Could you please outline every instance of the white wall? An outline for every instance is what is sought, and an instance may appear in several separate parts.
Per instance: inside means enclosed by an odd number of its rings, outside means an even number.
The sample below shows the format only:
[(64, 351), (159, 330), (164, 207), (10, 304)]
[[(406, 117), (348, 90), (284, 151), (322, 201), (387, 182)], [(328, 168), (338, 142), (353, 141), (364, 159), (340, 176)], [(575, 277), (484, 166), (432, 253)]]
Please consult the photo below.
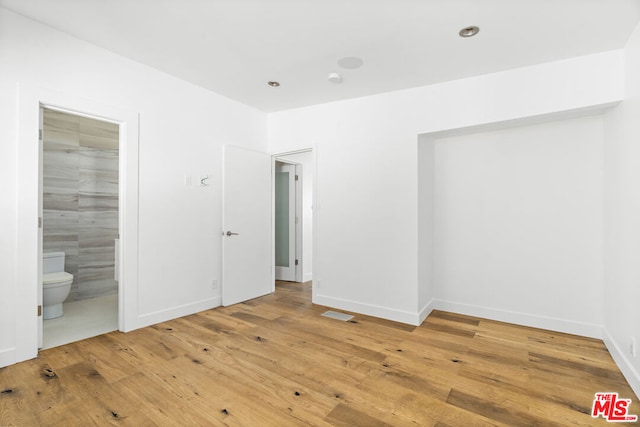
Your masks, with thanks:
[[(3, 122), (0, 131), (0, 180), (3, 194), (0, 212), (0, 259), (3, 278), (0, 284), (0, 366), (11, 363), (17, 336), (23, 330), (13, 304), (24, 290), (16, 288), (16, 247), (18, 242), (16, 208), (20, 198), (34, 199), (38, 194), (18, 194), (16, 181), (18, 149), (16, 131), (18, 108), (17, 83), (57, 91), (69, 98), (85, 99), (139, 113), (139, 275), (135, 293), (138, 297), (136, 327), (219, 305), (220, 294), (212, 288), (212, 279), (220, 281), (221, 257), (221, 146), (228, 143), (266, 151), (266, 119), (264, 114), (203, 89), (126, 59), (0, 8), (0, 116)], [(210, 187), (202, 188), (197, 185), (200, 175), (209, 175)], [(184, 175), (192, 175), (194, 185), (188, 188), (184, 185)]]
[[(605, 231), (604, 315), (605, 341), (614, 358), (631, 384), (638, 396), (640, 396), (640, 79), (640, 25), (632, 35), (625, 49), (625, 66), (626, 78), (625, 101), (608, 115), (606, 125), (607, 139), (604, 147), (605, 205), (604, 217)], [(633, 357), (629, 348), (635, 339), (636, 353)]]
[(434, 243), (435, 209), (434, 203), (435, 197), (435, 143), (431, 137), (423, 135), (418, 138), (418, 266), (418, 298), (419, 320), (423, 321), (433, 308), (433, 302), (435, 294), (434, 285), (434, 253), (435, 247)]
[(303, 244), (302, 252), (303, 282), (312, 280), (313, 276), (313, 187), (314, 165), (314, 155), (312, 151), (301, 152), (277, 157), (302, 165), (302, 231), (303, 235), (302, 240)]
[[(638, 392), (639, 359), (630, 357), (627, 349), (632, 336), (640, 346), (638, 309), (634, 303), (639, 300), (640, 210), (639, 178), (640, 92), (636, 78), (640, 71), (640, 36), (637, 30), (625, 49), (398, 92), (270, 114), (267, 121), (264, 114), (21, 17), (0, 8), (0, 189), (0, 273), (0, 366), (12, 363), (17, 337), (22, 331), (14, 303), (24, 292), (17, 287), (18, 201), (36, 194), (18, 194), (17, 82), (37, 86), (139, 113), (140, 221), (139, 240), (138, 325), (147, 324), (218, 304), (219, 294), (211, 289), (211, 279), (220, 278), (221, 144), (228, 143), (264, 150), (277, 152), (317, 146), (317, 203), (315, 210), (319, 240), (314, 271), (314, 302), (418, 324), (438, 289), (430, 282), (417, 279), (431, 276), (428, 268), (420, 272), (419, 248), (418, 183), (429, 186), (429, 176), (419, 179), (417, 135), (604, 105), (626, 99), (625, 103), (607, 117), (605, 153), (605, 323), (608, 343), (619, 351), (614, 356)], [(565, 313), (560, 321), (581, 321), (595, 294), (591, 281), (584, 306)], [(192, 175), (194, 182), (208, 173), (210, 188), (184, 187), (184, 175)], [(580, 200), (570, 199), (571, 212), (590, 203), (593, 193), (586, 192)], [(500, 300), (495, 309), (522, 308), (517, 300)], [(588, 156), (572, 171), (588, 173), (585, 166), (594, 160)], [(555, 316), (556, 305), (541, 314)], [(589, 121), (584, 128), (599, 127), (596, 121)], [(585, 154), (595, 155), (596, 141)], [(560, 156), (566, 164), (571, 149)], [(628, 79), (626, 90), (623, 85), (625, 68)], [(598, 222), (592, 216), (581, 224)], [(420, 153), (424, 163), (430, 152)], [(576, 179), (566, 175), (565, 185)]]
[[(314, 302), (415, 324), (419, 323), (430, 299), (428, 284), (418, 284), (418, 135), (465, 127), (592, 107), (620, 101), (623, 93), (622, 51), (613, 51), (404, 91), (274, 113), (268, 116), (269, 150), (275, 152), (317, 145), (316, 217), (318, 242), (314, 272)], [(423, 277), (429, 273), (422, 271), (419, 276)]]
[(602, 196), (602, 150), (604, 135), (602, 115), (598, 115), (436, 139), (435, 154), (434, 276), (436, 308), (596, 337), (601, 337), (602, 313)]

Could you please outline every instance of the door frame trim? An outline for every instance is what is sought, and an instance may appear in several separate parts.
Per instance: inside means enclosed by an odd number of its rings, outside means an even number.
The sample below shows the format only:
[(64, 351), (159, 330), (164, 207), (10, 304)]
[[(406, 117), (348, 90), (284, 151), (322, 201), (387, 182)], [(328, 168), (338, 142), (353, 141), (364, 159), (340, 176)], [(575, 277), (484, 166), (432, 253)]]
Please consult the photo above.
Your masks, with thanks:
[[(312, 228), (311, 234), (312, 242), (312, 268), (313, 266), (312, 279), (313, 283), (312, 290), (312, 303), (315, 298), (320, 270), (318, 267), (320, 258), (318, 252), (318, 236), (317, 229), (319, 205), (318, 202), (318, 145), (312, 145), (305, 148), (287, 150), (283, 151), (272, 152), (273, 165), (275, 170), (275, 164), (276, 160), (283, 161), (282, 157), (308, 152), (312, 152), (312, 162), (313, 168), (311, 176), (312, 182), (312, 199), (311, 201), (313, 209)], [(272, 177), (272, 196), (275, 212), (275, 171)], [(275, 243), (275, 214), (272, 223), (272, 232), (274, 235), (273, 240)], [(304, 277), (303, 268), (300, 268), (300, 282)], [(300, 251), (302, 251), (302, 244), (300, 244)], [(301, 264), (304, 265), (304, 259)]]
[(16, 338), (15, 345), (14, 363), (36, 357), (38, 352), (38, 322), (42, 321), (35, 315), (38, 302), (37, 290), (41, 283), (42, 262), (41, 257), (42, 243), (38, 236), (39, 196), (40, 162), (39, 143), (39, 118), (42, 107), (119, 124), (119, 229), (120, 237), (119, 314), (118, 322), (120, 332), (135, 329), (135, 319), (137, 314), (138, 264), (138, 203), (139, 181), (138, 175), (139, 153), (139, 113), (87, 99), (77, 94), (22, 84), (18, 84), (17, 90), (18, 106), (17, 141), (17, 226), (15, 299), (14, 312)]

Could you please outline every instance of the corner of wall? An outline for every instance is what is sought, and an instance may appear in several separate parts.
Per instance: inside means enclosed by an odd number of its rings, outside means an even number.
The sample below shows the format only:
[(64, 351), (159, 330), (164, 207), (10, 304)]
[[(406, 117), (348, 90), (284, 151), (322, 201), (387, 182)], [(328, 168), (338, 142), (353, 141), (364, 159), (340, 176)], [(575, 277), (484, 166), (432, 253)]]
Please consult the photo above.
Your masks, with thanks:
[(419, 311), (418, 316), (418, 324), (422, 324), (424, 321), (431, 313), (434, 309), (434, 300), (432, 299)]
[[(416, 313), (392, 309), (385, 307), (369, 304), (361, 303), (356, 301), (315, 294), (313, 297), (313, 304), (321, 305), (352, 312), (385, 319), (398, 322), (417, 326), (421, 324), (420, 318), (422, 313)], [(426, 308), (424, 310), (427, 314), (431, 311)]]
[(602, 339), (603, 330), (601, 325), (580, 322), (526, 313), (510, 311), (481, 306), (436, 299), (433, 304), (435, 309), (441, 310), (503, 322), (564, 333), (588, 337), (598, 339)]
[(619, 347), (613, 339), (613, 338), (606, 328), (603, 328), (603, 340), (610, 354), (628, 382), (636, 395), (636, 398), (640, 398), (640, 373), (634, 367), (630, 360), (626, 357), (624, 352)]

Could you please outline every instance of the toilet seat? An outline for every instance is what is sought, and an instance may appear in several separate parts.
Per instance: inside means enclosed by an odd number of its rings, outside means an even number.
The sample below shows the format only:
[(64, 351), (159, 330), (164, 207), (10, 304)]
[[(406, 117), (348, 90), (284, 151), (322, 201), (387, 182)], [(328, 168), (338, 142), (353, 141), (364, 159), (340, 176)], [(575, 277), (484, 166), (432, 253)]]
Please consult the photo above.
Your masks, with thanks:
[(52, 273), (43, 274), (43, 285), (53, 285), (62, 283), (67, 282), (73, 280), (73, 275), (69, 273), (65, 272), (56, 272)]

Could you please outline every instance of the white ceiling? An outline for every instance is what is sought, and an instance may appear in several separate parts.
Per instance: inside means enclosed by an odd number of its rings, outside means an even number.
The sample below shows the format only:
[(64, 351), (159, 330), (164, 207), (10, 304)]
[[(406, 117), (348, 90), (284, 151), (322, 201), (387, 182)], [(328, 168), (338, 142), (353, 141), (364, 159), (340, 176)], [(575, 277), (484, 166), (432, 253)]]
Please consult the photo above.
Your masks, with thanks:
[[(333, 101), (419, 86), (613, 49), (622, 48), (640, 18), (640, 0), (55, 0), (0, 0), (1, 6), (127, 57), (267, 112)], [(341, 69), (336, 62), (346, 56), (362, 57), (364, 66), (354, 70)], [(476, 37), (465, 39), (458, 37), (458, 30), (470, 24), (482, 28)], [(326, 81), (329, 72), (342, 72), (343, 84), (336, 84)], [(282, 84), (277, 89), (267, 86), (268, 80), (277, 80)]]

